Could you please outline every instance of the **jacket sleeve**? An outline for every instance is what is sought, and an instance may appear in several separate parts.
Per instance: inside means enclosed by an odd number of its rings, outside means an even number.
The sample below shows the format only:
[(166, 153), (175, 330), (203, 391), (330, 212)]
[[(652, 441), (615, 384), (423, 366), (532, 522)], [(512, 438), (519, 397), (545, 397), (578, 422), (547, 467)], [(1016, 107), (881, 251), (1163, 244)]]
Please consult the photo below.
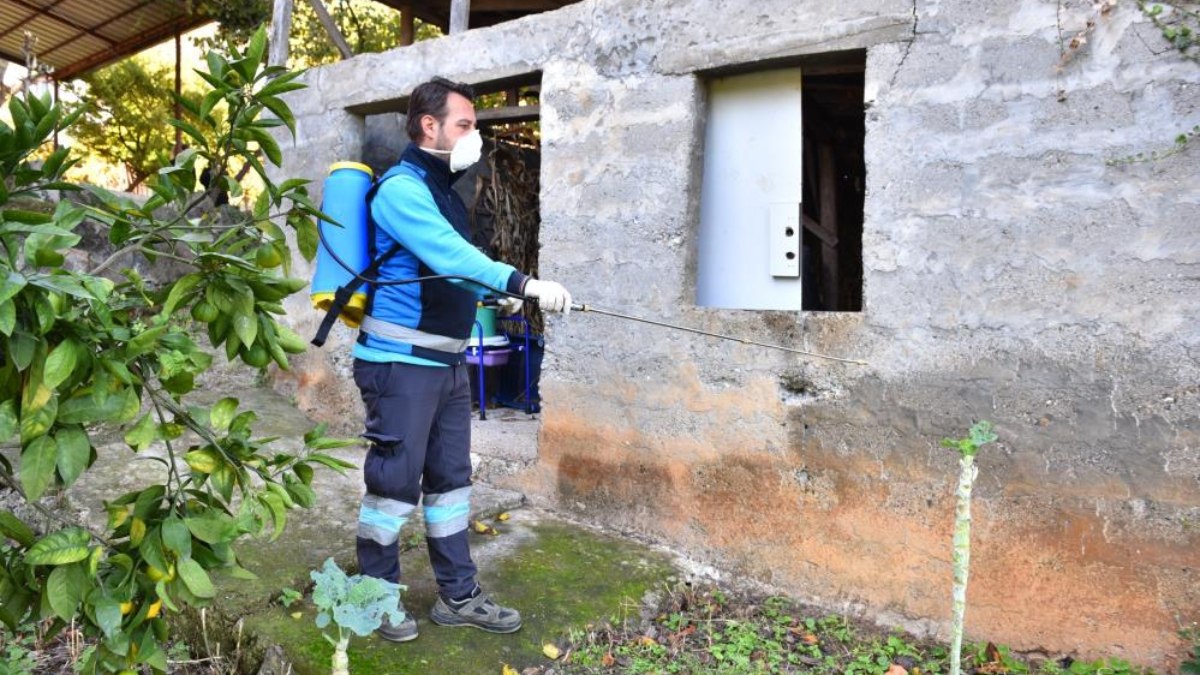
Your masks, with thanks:
[(511, 266), (491, 259), (465, 240), (442, 215), (424, 183), (413, 177), (401, 175), (383, 183), (371, 204), (372, 216), (377, 226), (411, 252), (437, 274), (462, 276), (513, 293), (521, 293), (527, 277)]

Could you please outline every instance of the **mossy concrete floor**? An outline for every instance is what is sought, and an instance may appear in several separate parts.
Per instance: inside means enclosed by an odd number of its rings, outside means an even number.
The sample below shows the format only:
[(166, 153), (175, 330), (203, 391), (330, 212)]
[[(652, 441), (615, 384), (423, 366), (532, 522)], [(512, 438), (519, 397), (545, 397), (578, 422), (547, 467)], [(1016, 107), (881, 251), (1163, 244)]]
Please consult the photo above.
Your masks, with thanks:
[[(505, 663), (520, 671), (523, 667), (546, 662), (542, 645), (562, 637), (567, 630), (614, 617), (637, 615), (643, 595), (656, 589), (675, 572), (665, 556), (635, 544), (556, 520), (552, 515), (530, 509), (512, 511), (510, 521), (493, 524), (499, 535), (472, 535), (474, 556), (480, 568), (480, 582), (504, 604), (520, 609), (525, 624), (518, 633), (497, 636), (472, 628), (445, 628), (428, 621), (428, 614), (437, 596), (424, 544), (402, 554), (406, 607), (418, 620), (420, 635), (416, 641), (396, 645), (373, 636), (351, 640), (350, 672), (369, 674), (500, 674)], [(315, 610), (306, 602), (285, 609), (277, 605), (246, 618), (245, 630), (265, 642), (280, 645), (297, 675), (329, 673), (332, 646), (322, 638), (314, 622)]]
[[(360, 674), (424, 673), (466, 675), (501, 672), (503, 662), (517, 668), (544, 661), (541, 645), (570, 629), (635, 611), (641, 597), (677, 572), (666, 555), (565, 522), (546, 512), (523, 507), (523, 495), (476, 483), (472, 517), (494, 525), (499, 535), (470, 534), (481, 583), (501, 601), (522, 611), (525, 623), (520, 632), (503, 637), (468, 628), (442, 628), (427, 621), (436, 593), (424, 543), (420, 510), (402, 533), (406, 607), (418, 618), (421, 634), (415, 642), (395, 645), (375, 637), (355, 638), (351, 644), (351, 671)], [(358, 506), (363, 490), (360, 470), (349, 470), (345, 475), (318, 470), (312, 486), (319, 496), (314, 508), (289, 510), (286, 531), (274, 542), (268, 535), (244, 540), (235, 547), (241, 563), (259, 576), (252, 581), (214, 573), (219, 593), (209, 609), (171, 616), (176, 636), (193, 648), (193, 655), (234, 657), (242, 672), (254, 672), (268, 653), (279, 667), (265, 672), (288, 673), (284, 657), (297, 674), (328, 672), (332, 648), (315, 628), (313, 606), (305, 600), (285, 610), (278, 601), (282, 589), (309, 590), (309, 573), (331, 557), (351, 572), (354, 566), (354, 537)], [(163, 447), (152, 447), (135, 455), (121, 440), (121, 430), (113, 429), (98, 440), (99, 460), (66, 495), (68, 506), (100, 526), (104, 519), (102, 501), (161, 479), (161, 462), (131, 460), (168, 455)], [(302, 449), (301, 436), (314, 425), (288, 401), (235, 369), (217, 372), (188, 400), (203, 406), (230, 394), (260, 414), (254, 434), (280, 436), (275, 446), (284, 452)], [(359, 446), (332, 451), (337, 456), (359, 465), (365, 451)], [(489, 435), (477, 434), (475, 451), (486, 454)], [(495, 514), (510, 511), (511, 520), (496, 523)], [(175, 450), (188, 447), (185, 436)]]

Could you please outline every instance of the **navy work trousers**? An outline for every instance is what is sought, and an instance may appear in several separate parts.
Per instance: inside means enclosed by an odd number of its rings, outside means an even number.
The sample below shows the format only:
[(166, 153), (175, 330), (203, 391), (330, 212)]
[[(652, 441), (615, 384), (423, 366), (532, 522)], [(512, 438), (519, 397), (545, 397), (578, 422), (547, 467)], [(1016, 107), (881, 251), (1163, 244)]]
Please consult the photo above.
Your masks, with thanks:
[(423, 498), (428, 550), (441, 595), (448, 600), (463, 597), (474, 591), (476, 568), (470, 556), (467, 529), (471, 485), (470, 436), (471, 397), (466, 366), (438, 367), (396, 363), (378, 363), (355, 359), (354, 377), (366, 408), (366, 438), (371, 445), (364, 463), (365, 494), (360, 511), (356, 547), (361, 573), (399, 583), (399, 529)]

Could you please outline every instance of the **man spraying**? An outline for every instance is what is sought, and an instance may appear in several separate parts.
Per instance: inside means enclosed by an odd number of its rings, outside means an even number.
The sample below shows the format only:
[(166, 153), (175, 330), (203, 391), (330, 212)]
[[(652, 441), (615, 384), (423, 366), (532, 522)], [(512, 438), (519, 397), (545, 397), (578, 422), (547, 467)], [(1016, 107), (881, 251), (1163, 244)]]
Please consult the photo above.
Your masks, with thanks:
[[(401, 527), (420, 501), (423, 505), (429, 554), (440, 592), (430, 617), (438, 625), (475, 627), (494, 633), (511, 633), (522, 627), (519, 611), (498, 605), (477, 583), (467, 533), (471, 487), (470, 434), (471, 397), (464, 355), (482, 288), (461, 280), (435, 279), (410, 284), (374, 286), (354, 351), (354, 377), (366, 407), (366, 438), (371, 445), (363, 466), (366, 492), (361, 505), (356, 544), (362, 574), (399, 582), (398, 540)], [(411, 140), (397, 164), (379, 179), (369, 205), (372, 227), (368, 238), (374, 255), (393, 250), (378, 271), (380, 281), (440, 275), (459, 276), (537, 300), (542, 310), (570, 312), (571, 296), (559, 283), (534, 279), (481, 253), (469, 243), (468, 212), (452, 185), (461, 172), (479, 160), (482, 147), (470, 87), (436, 77), (412, 91), (405, 128)], [(398, 626), (386, 621), (377, 632), (385, 639), (400, 642), (416, 639), (419, 628), (408, 612)], [(513, 312), (521, 300), (506, 299)]]

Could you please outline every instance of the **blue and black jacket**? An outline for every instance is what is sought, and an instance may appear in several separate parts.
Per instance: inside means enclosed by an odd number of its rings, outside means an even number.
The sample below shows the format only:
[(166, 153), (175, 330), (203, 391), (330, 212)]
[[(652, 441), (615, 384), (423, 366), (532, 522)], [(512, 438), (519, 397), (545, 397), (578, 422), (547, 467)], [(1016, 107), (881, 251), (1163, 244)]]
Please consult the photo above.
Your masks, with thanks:
[[(528, 277), (507, 264), (494, 261), (471, 245), (467, 208), (451, 185), (462, 173), (451, 174), (447, 163), (410, 143), (397, 164), (380, 177), (369, 205), (371, 229), (368, 235), (372, 259), (396, 247), (396, 251), (384, 261), (377, 275), (382, 281), (437, 275), (458, 275), (520, 295)], [(462, 353), (474, 323), (478, 298), (485, 292), (483, 288), (467, 281), (433, 280), (410, 284), (371, 287), (368, 316), (353, 354), (356, 358), (378, 362), (396, 361), (433, 366), (462, 363)]]

